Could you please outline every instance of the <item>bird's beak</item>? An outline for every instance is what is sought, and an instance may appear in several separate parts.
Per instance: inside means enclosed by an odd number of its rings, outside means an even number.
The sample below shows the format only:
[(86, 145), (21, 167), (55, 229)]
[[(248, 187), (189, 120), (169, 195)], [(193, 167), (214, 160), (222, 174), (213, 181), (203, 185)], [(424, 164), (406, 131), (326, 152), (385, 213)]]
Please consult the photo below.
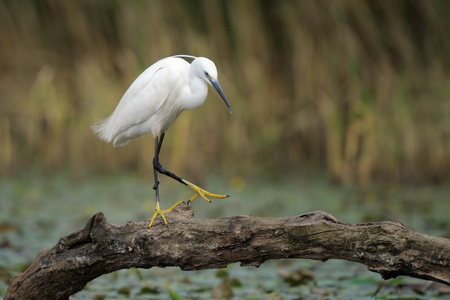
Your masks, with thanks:
[(230, 113), (232, 113), (232, 109), (218, 81), (216, 80), (210, 79), (211, 84), (219, 94), (224, 101), (225, 103), (229, 109)]

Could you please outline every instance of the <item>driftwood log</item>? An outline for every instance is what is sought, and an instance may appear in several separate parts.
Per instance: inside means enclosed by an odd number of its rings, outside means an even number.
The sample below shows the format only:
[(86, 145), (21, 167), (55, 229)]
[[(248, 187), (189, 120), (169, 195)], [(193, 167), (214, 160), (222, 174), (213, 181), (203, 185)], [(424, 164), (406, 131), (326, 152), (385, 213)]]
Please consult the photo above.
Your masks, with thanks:
[(271, 219), (246, 216), (207, 220), (194, 220), (191, 207), (181, 206), (167, 215), (168, 225), (163, 225), (160, 217), (149, 231), (148, 221), (132, 222), (119, 226), (108, 224), (102, 212), (92, 216), (84, 228), (61, 239), (53, 248), (43, 250), (28, 269), (12, 279), (5, 299), (67, 299), (71, 295), (81, 290), (88, 282), (101, 275), (121, 269), (177, 266), (184, 270), (194, 270), (220, 268), (236, 262), (257, 267), (269, 259), (293, 258), (310, 259), (325, 261), (329, 259), (341, 259), (365, 264), (369, 270), (379, 273), (385, 279), (403, 275), (430, 280), (450, 285), (450, 240), (417, 233), (405, 228), (401, 223), (387, 221), (363, 224), (348, 224), (339, 221), (328, 213), (317, 211), (293, 217)]

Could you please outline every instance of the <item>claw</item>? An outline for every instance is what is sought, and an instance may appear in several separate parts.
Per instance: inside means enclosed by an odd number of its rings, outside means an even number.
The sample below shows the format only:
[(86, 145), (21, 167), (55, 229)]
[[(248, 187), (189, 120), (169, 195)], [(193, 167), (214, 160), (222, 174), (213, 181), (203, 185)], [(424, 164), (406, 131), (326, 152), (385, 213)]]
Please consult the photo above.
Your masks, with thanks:
[(161, 215), (165, 224), (167, 225), (167, 221), (164, 214), (169, 212), (182, 203), (184, 202), (182, 201), (180, 201), (177, 203), (169, 209), (165, 210), (162, 210), (161, 211), (159, 202), (158, 201), (155, 210), (155, 212), (153, 216), (149, 225), (149, 228), (151, 228), (155, 220), (158, 215)]
[(198, 196), (202, 197), (204, 200), (210, 203), (211, 203), (211, 200), (206, 197), (209, 197), (219, 199), (229, 198), (229, 195), (224, 195), (214, 194), (207, 191), (185, 180), (182, 181), (197, 193), (192, 197), (192, 198), (188, 200), (188, 204), (194, 202)]

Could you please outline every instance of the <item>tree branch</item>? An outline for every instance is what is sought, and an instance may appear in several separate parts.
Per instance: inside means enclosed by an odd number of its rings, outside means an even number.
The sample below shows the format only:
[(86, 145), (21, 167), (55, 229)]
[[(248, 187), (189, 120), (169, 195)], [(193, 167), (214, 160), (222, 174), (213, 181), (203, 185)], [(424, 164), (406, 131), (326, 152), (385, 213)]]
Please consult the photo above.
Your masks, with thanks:
[(133, 222), (118, 226), (107, 223), (103, 213), (98, 213), (92, 216), (84, 228), (61, 239), (53, 248), (43, 250), (27, 270), (12, 279), (5, 299), (67, 299), (71, 295), (81, 290), (88, 282), (101, 275), (122, 269), (177, 266), (184, 270), (194, 270), (220, 268), (236, 262), (257, 267), (269, 259), (293, 258), (310, 259), (325, 261), (329, 259), (341, 259), (366, 264), (369, 270), (379, 273), (385, 280), (402, 275), (441, 282), (450, 285), (450, 240), (417, 233), (405, 228), (401, 223), (387, 221), (363, 224), (349, 224), (338, 221), (328, 213), (317, 211), (294, 217), (272, 219), (244, 216), (207, 220), (193, 220), (192, 207), (180, 206), (167, 215), (168, 225), (163, 225), (160, 218), (149, 231), (147, 221)]

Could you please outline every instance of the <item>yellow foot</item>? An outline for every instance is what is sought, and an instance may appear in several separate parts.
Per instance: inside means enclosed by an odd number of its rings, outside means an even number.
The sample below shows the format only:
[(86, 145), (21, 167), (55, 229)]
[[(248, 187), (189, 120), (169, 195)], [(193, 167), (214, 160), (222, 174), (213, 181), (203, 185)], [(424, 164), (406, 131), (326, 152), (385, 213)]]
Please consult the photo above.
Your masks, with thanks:
[(160, 207), (159, 203), (158, 201), (155, 210), (155, 212), (151, 220), (149, 227), (150, 229), (153, 224), (155, 220), (158, 215), (161, 215), (165, 224), (167, 225), (167, 222), (165, 217), (164, 214), (169, 212), (173, 210), (174, 208), (184, 202), (180, 201), (177, 203), (169, 209), (165, 210), (161, 210)]
[(201, 196), (205, 201), (210, 202), (212, 201), (207, 198), (208, 197), (219, 199), (229, 198), (229, 195), (224, 195), (214, 194), (207, 191), (185, 180), (182, 181), (197, 193), (188, 201), (188, 205), (189, 203), (193, 203), (198, 196)]

